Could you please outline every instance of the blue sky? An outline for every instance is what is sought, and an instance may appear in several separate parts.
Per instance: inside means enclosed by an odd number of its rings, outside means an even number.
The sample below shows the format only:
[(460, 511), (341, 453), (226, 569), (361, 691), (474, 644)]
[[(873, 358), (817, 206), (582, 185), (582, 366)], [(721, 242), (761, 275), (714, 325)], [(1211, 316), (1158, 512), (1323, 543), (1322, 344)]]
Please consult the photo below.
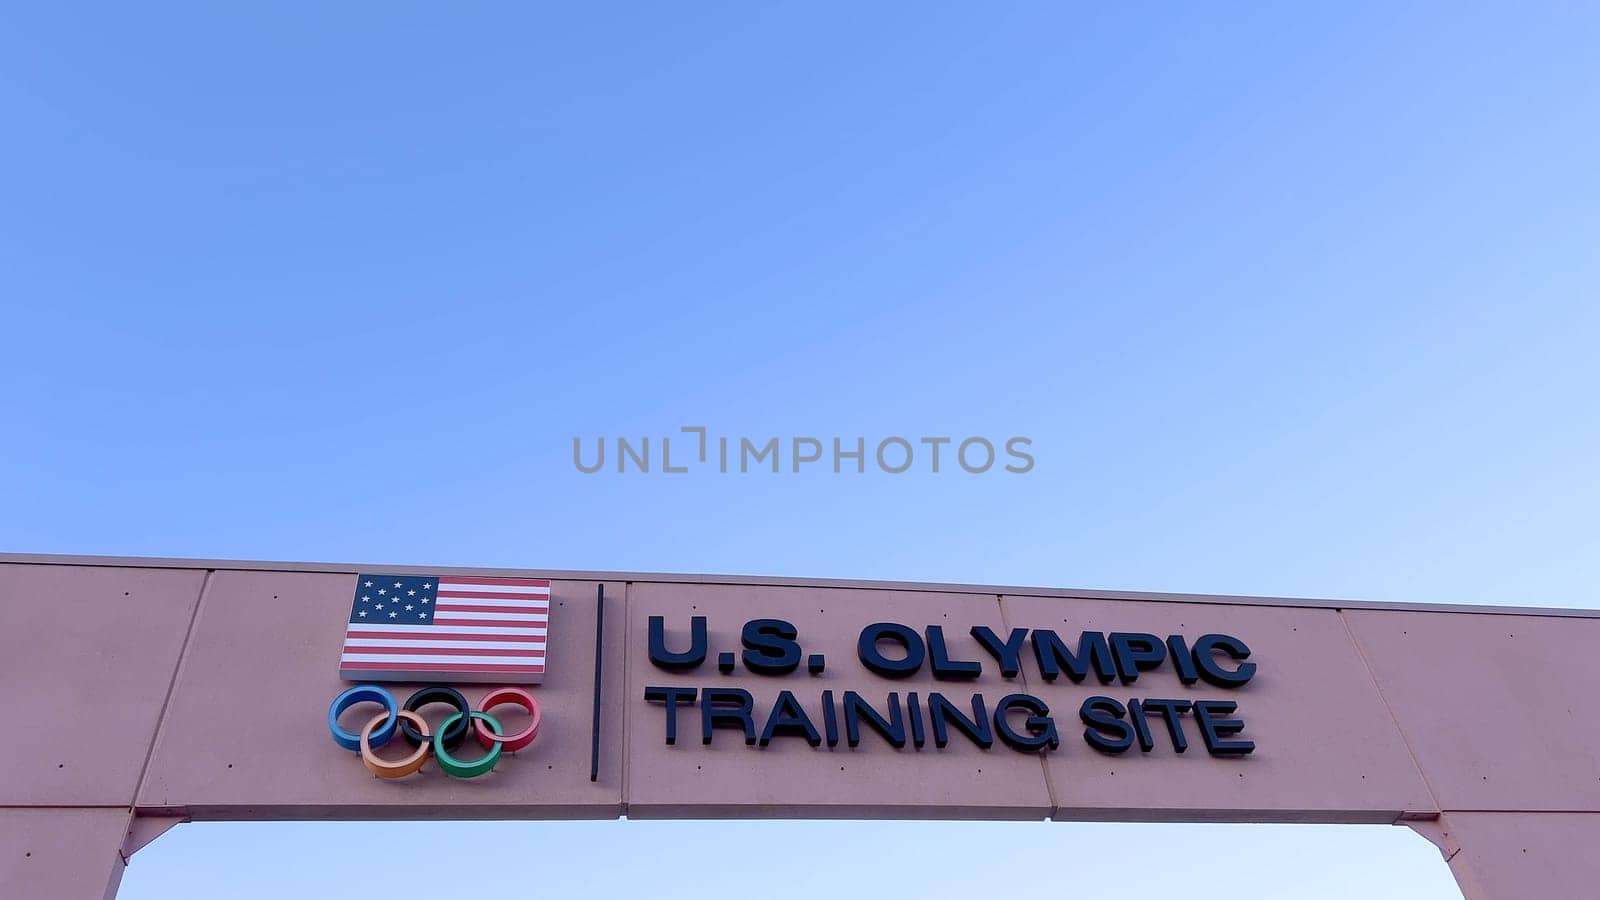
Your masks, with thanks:
[[(1582, 4), (1182, 7), (734, 4), (536, 11), (371, 3), (298, 10), (148, 3), (92, 10), (38, 5), (13, 11), (0, 35), (0, 301), (5, 311), (0, 547), (22, 551), (778, 574), (1476, 603), (1596, 606), (1600, 355), (1600, 113), (1600, 15)], [(652, 869), (617, 870), (585, 849), (594, 838), (638, 856), (718, 842), (792, 840), (843, 860), (837, 882), (786, 881), (771, 896), (813, 896), (825, 884), (872, 883), (885, 856), (1077, 860), (1137, 886), (1178, 877), (1196, 899), (1224, 894), (1141, 862), (1127, 835), (1222, 866), (1274, 896), (1455, 895), (1432, 848), (1397, 829), (801, 824), (610, 825), (384, 826), (381, 831), (494, 850), (547, 845), (558, 883), (650, 884)], [(671, 434), (687, 424), (731, 435), (1031, 437), (1032, 473), (579, 474), (571, 440)], [(315, 879), (368, 884), (368, 867), (324, 848), (372, 826), (186, 826), (138, 857), (122, 896), (211, 897), (219, 876), (245, 898)], [(893, 883), (932, 896), (955, 893), (957, 881), (926, 866)]]

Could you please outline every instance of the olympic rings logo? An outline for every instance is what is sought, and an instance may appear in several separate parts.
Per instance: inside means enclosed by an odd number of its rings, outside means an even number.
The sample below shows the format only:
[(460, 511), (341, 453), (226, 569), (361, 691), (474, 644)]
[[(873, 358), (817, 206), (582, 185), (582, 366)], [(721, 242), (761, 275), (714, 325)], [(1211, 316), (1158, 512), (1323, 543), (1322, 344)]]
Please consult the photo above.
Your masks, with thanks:
[[(541, 721), (540, 705), (528, 691), (514, 687), (500, 687), (485, 694), (474, 709), (460, 692), (447, 686), (424, 687), (414, 692), (401, 707), (389, 691), (377, 685), (358, 685), (336, 695), (328, 710), (328, 725), (337, 746), (359, 754), (364, 765), (378, 778), (398, 779), (418, 772), (430, 756), (437, 758), (440, 770), (455, 778), (475, 778), (494, 769), (503, 752), (515, 752), (529, 746), (536, 738)], [(519, 706), (528, 711), (532, 719), (521, 731), (510, 735), (488, 710), (506, 704)], [(379, 703), (385, 710), (367, 721), (356, 734), (340, 727), (337, 719), (350, 708), (363, 703)], [(430, 704), (448, 704), (456, 710), (431, 735), (419, 709)], [(390, 743), (398, 732), (415, 750), (399, 760), (384, 759), (374, 752)], [(464, 760), (453, 754), (471, 732), (486, 753), (476, 760)]]

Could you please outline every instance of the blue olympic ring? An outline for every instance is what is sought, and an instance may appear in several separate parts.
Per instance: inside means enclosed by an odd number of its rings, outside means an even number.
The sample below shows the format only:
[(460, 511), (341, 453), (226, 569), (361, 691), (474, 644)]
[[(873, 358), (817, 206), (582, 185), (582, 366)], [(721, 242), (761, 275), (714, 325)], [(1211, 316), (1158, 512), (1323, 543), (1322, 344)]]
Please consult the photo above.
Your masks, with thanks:
[(328, 722), (334, 741), (345, 750), (361, 752), (360, 737), (341, 728), (337, 720), (342, 713), (358, 703), (373, 702), (383, 704), (388, 714), (386, 722), (370, 736), (370, 746), (375, 749), (385, 746), (393, 737), (400, 721), (399, 708), (396, 700), (386, 689), (373, 685), (361, 685), (345, 690), (335, 698), (329, 708)]

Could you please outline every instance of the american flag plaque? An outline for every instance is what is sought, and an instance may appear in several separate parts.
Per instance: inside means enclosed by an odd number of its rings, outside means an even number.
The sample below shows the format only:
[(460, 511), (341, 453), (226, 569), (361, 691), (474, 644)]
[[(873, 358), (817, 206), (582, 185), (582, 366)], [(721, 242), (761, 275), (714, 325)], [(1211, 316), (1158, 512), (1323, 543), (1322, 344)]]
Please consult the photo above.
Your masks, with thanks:
[(340, 662), (340, 678), (351, 681), (440, 681), (511, 684), (541, 683), (545, 668), (550, 606), (550, 583), (545, 579), (457, 576), (360, 574), (357, 579)]

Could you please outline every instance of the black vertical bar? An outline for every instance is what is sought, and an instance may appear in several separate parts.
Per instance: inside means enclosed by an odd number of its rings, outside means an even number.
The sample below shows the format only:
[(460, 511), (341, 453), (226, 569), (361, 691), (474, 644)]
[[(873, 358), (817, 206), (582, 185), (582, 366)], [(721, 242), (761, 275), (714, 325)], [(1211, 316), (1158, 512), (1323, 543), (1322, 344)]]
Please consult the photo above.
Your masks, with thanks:
[(590, 782), (597, 781), (599, 764), (602, 670), (603, 631), (604, 625), (604, 584), (599, 584), (597, 589), (596, 640), (594, 658), (594, 684)]

